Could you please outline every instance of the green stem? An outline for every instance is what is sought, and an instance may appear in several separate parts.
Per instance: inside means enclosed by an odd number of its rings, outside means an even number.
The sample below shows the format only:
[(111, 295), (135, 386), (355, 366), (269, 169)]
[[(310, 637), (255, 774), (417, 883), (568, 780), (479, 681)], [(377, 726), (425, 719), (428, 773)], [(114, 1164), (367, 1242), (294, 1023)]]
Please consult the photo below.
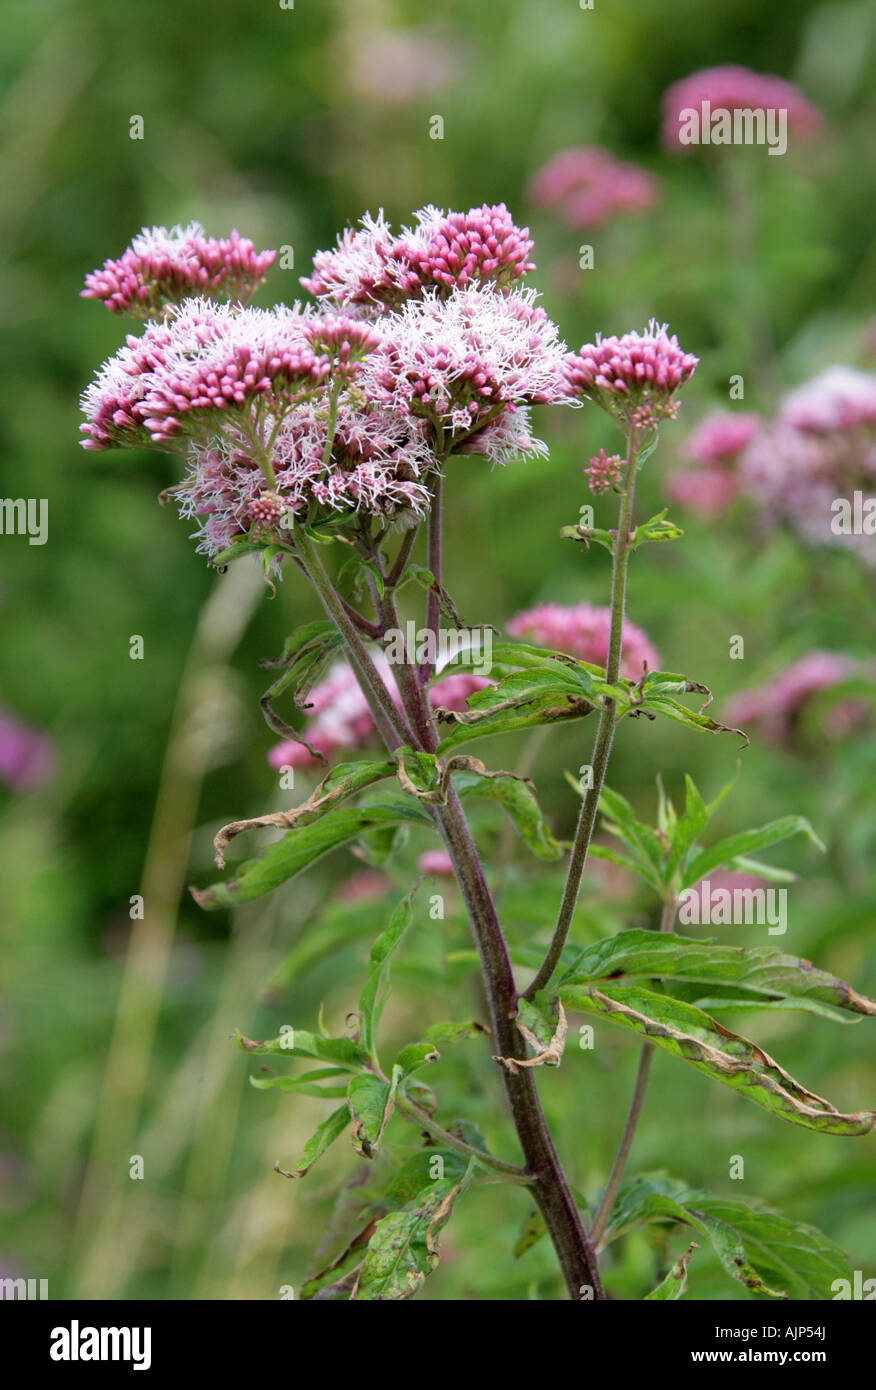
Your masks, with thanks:
[(405, 1114), (416, 1121), (422, 1128), (441, 1144), (464, 1157), (474, 1159), (507, 1180), (528, 1184), (535, 1180), (526, 1170), (497, 1158), (468, 1144), (437, 1124), (428, 1113), (407, 1097), (397, 1097), (398, 1108)]
[[(552, 941), (542, 964), (523, 997), (531, 1000), (537, 992), (547, 986), (558, 964), (570, 930), (597, 815), (598, 807), (614, 737), (617, 703), (606, 697), (603, 701), (594, 747), (591, 784), (583, 799), (575, 835), (569, 868)], [(612, 557), (611, 618), (609, 649), (605, 674), (607, 684), (615, 684), (620, 673), (627, 578), (638, 449), (635, 430), (630, 437), (626, 475), (619, 511), (618, 529)]]

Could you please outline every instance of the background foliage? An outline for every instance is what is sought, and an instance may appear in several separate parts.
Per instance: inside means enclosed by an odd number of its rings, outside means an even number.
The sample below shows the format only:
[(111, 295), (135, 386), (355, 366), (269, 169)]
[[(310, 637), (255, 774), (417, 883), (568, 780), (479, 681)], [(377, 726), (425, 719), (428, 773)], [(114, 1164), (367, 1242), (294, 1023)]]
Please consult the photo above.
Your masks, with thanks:
[[(286, 1022), (312, 1027), (320, 1004), (334, 1033), (359, 995), (368, 948), (426, 843), (413, 836), (383, 895), (355, 910), (343, 902), (343, 882), (361, 867), (344, 850), (271, 899), (230, 915), (200, 913), (184, 886), (211, 879), (211, 836), (223, 821), (282, 805), (257, 701), (266, 680), (256, 666), (315, 605), (291, 579), (270, 603), (246, 566), (217, 579), (193, 553), (183, 525), (154, 498), (173, 478), (171, 461), (149, 455), (86, 455), (77, 448), (78, 391), (120, 338), (120, 322), (76, 298), (84, 273), (124, 247), (141, 225), (198, 219), (216, 236), (235, 224), (259, 246), (293, 246), (295, 271), (274, 270), (260, 299), (293, 298), (312, 254), (367, 207), (401, 223), (424, 202), (457, 208), (503, 200), (536, 234), (537, 282), (569, 343), (664, 318), (703, 362), (643, 479), (639, 515), (663, 506), (660, 484), (692, 422), (725, 398), (730, 373), (746, 375), (746, 408), (772, 408), (777, 393), (836, 360), (863, 365), (874, 275), (872, 130), (876, 20), (864, 0), (765, 7), (757, 0), (638, 2), (582, 12), (572, 0), (510, 0), (498, 7), (447, 0), (426, 19), (414, 0), (237, 4), (157, 0), (147, 10), (100, 1), (13, 3), (0, 18), (3, 349), (3, 495), (49, 498), (49, 544), (2, 537), (2, 706), (52, 735), (60, 761), (51, 784), (27, 795), (0, 790), (2, 1271), (49, 1278), (52, 1296), (264, 1298), (302, 1282), (341, 1177), (360, 1162), (340, 1143), (304, 1184), (287, 1183), (271, 1167), (294, 1159), (321, 1113), (315, 1100), (253, 1090), (231, 1033), (272, 1038)], [(866, 657), (874, 647), (873, 579), (855, 557), (758, 531), (744, 510), (711, 525), (684, 517), (685, 541), (633, 557), (631, 614), (658, 646), (666, 669), (689, 672), (726, 698), (816, 646)], [(658, 1056), (632, 1167), (667, 1168), (696, 1188), (764, 1198), (823, 1228), (874, 1274), (873, 1140), (841, 1141), (794, 1129)], [(612, 439), (610, 424), (590, 410), (542, 418), (552, 458), (491, 473), (479, 459), (456, 461), (449, 481), (447, 576), (466, 620), (497, 624), (538, 600), (607, 602), (608, 556), (557, 540), (584, 500), (581, 462)], [(794, 756), (753, 741), (715, 834), (796, 812), (810, 817), (829, 853), (794, 840), (773, 856), (796, 872), (785, 948), (876, 991), (874, 745), (860, 739)], [(744, 263), (714, 166), (664, 155), (657, 143), (660, 92), (696, 67), (735, 60), (794, 79), (827, 118), (820, 145), (750, 163), (760, 215), (755, 254)], [(426, 1298), (558, 1297), (548, 1244), (512, 1258), (526, 1194), (492, 1186), (460, 1201)], [(593, 1053), (570, 1046), (563, 1066), (540, 1085), (572, 1181), (592, 1199), (607, 1176), (635, 1069), (636, 1044), (602, 1027)], [(558, 148), (599, 142), (659, 175), (662, 199), (651, 213), (586, 233), (565, 230), (527, 207), (527, 179)], [(438, 1018), (477, 1015), (464, 921), (452, 901), (443, 925), (420, 909), (398, 962), (384, 1025), (402, 1044)], [(688, 769), (709, 797), (736, 771), (736, 744), (641, 720), (622, 727), (608, 781), (653, 820), (658, 769), (675, 795)], [(779, 1013), (742, 1025), (804, 1081), (844, 1110), (866, 1105), (874, 1074), (866, 1031)], [(453, 1113), (480, 1122), (494, 1151), (517, 1160), (486, 1049), (472, 1041), (447, 1054), (431, 1080)], [(556, 871), (517, 852), (509, 868), (503, 915), (513, 941), (544, 937), (560, 892)], [(586, 760), (592, 735), (586, 724), (552, 732), (533, 772), (555, 833), (569, 835), (577, 805), (563, 774)], [(653, 920), (647, 897), (597, 871), (589, 873), (573, 933), (579, 942)], [(614, 1297), (640, 1298), (655, 1282), (651, 1236), (636, 1233), (615, 1247), (605, 1277)], [(387, 33), (428, 48), (418, 83), (404, 92)], [(697, 1296), (738, 1296), (703, 1251), (697, 1257)], [(759, 303), (772, 338), (765, 354), (745, 314)], [(509, 766), (519, 752), (512, 740), (491, 750), (492, 766)], [(578, 270), (580, 241), (595, 244), (596, 270)], [(745, 635), (745, 661), (728, 659), (730, 635)], [(144, 893), (146, 919), (129, 920), (130, 895)], [(745, 1182), (728, 1179), (733, 1153), (745, 1155)], [(128, 660), (130, 635), (144, 636), (145, 660)], [(132, 1154), (144, 1155), (145, 1180), (128, 1179)], [(444, 116), (445, 140), (428, 139), (432, 114)], [(145, 140), (129, 139), (131, 114), (145, 118)], [(727, 929), (760, 946), (763, 928)]]

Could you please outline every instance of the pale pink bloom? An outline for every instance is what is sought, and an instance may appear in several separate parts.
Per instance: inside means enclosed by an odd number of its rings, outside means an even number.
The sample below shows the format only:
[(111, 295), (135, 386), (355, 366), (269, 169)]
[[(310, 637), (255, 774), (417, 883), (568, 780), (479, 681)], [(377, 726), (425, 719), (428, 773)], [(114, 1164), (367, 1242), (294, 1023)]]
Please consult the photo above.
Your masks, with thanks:
[(555, 210), (567, 225), (581, 228), (602, 223), (619, 213), (638, 212), (651, 208), (657, 197), (657, 184), (651, 175), (634, 165), (617, 162), (607, 150), (596, 147), (566, 149), (552, 157), (534, 176), (529, 187), (529, 197), (536, 205)]
[(194, 222), (185, 228), (176, 226), (170, 230), (163, 227), (144, 228), (118, 260), (107, 260), (102, 269), (87, 275), (82, 297), (100, 300), (112, 311), (147, 318), (158, 316), (167, 304), (195, 295), (228, 298), (242, 302), (251, 298), (276, 256), (274, 249), (256, 253), (252, 242), (233, 230), (226, 239), (207, 238), (199, 223)]
[(687, 456), (695, 462), (703, 464), (720, 464), (733, 462), (752, 439), (761, 421), (755, 413), (736, 413), (728, 411), (715, 411), (702, 419), (689, 434), (684, 446)]
[(423, 852), (417, 860), (417, 868), (422, 873), (442, 877), (452, 877), (454, 873), (453, 863), (447, 851), (442, 849), (436, 849)]
[(715, 467), (705, 466), (695, 472), (675, 471), (665, 477), (664, 490), (667, 497), (693, 513), (711, 521), (726, 511), (738, 492), (738, 483), (732, 474)]
[(661, 418), (673, 418), (678, 404), (672, 400), (673, 393), (692, 376), (700, 359), (681, 350), (675, 335), (669, 336), (666, 326), (652, 320), (643, 333), (631, 332), (620, 337), (596, 338), (596, 342), (583, 345), (579, 352), (566, 355), (564, 367), (569, 396), (582, 395), (600, 405), (624, 426), (653, 429)]
[(23, 792), (34, 790), (50, 781), (56, 770), (56, 753), (51, 739), (43, 732), (27, 726), (10, 714), (0, 711), (0, 779), (18, 791)]
[(125, 346), (105, 364), (83, 396), (85, 447), (98, 449), (166, 442), (178, 433), (202, 433), (205, 427), (220, 428), (222, 415), (247, 411), (257, 402), (280, 414), (305, 392), (321, 384), (330, 370), (330, 357), (315, 353), (309, 340), (309, 318), (296, 307), (267, 310), (213, 304), (205, 299), (188, 299), (180, 306), (170, 308), (162, 322), (148, 324), (140, 340), (129, 335)]
[(620, 455), (606, 456), (604, 449), (600, 449), (599, 454), (591, 458), (587, 467), (583, 470), (588, 479), (590, 491), (596, 495), (605, 492), (619, 481), (622, 462)]
[(341, 306), (355, 306), (377, 312), (398, 307), (406, 300), (431, 291), (445, 292), (473, 284), (506, 287), (535, 266), (528, 258), (533, 246), (526, 229), (517, 228), (504, 204), (484, 206), (461, 213), (445, 213), (430, 206), (416, 213), (416, 224), (395, 237), (381, 210), (376, 219), (366, 213), (358, 230), (346, 229), (333, 250), (316, 253), (313, 274), (300, 282), (312, 294)]
[[(756, 730), (769, 742), (779, 746), (788, 746), (792, 743), (796, 724), (806, 706), (815, 695), (848, 679), (857, 671), (858, 665), (852, 658), (838, 653), (817, 650), (811, 652), (777, 673), (772, 680), (758, 687), (739, 692), (727, 702), (725, 716), (729, 723), (751, 730)], [(859, 714), (859, 701), (853, 703)]]
[(453, 42), (424, 30), (368, 30), (351, 48), (352, 80), (355, 88), (371, 100), (387, 106), (403, 106), (418, 100), (427, 93), (440, 90), (459, 73), (461, 66), (458, 40), (455, 36)]
[(791, 393), (783, 400), (777, 420), (759, 429), (740, 457), (738, 476), (741, 489), (757, 504), (766, 523), (789, 522), (803, 539), (812, 543), (841, 544), (854, 550), (869, 564), (876, 563), (874, 537), (861, 528), (846, 530), (835, 527), (837, 499), (845, 499), (852, 508), (856, 494), (869, 500), (876, 492), (876, 376), (834, 366)]
[(409, 300), (386, 327), (381, 344), (363, 364), (362, 388), (402, 417), (424, 420), (453, 439), (455, 448), (483, 454), (500, 463), (517, 449), (521, 453), (541, 453), (544, 447), (530, 437), (526, 415), (516, 422), (513, 416), (527, 405), (563, 402), (566, 398), (562, 372), (564, 347), (553, 324), (535, 301), (534, 291), (503, 292), (489, 287), (456, 290), (444, 300), (432, 291), (419, 300)]
[[(608, 658), (612, 612), (606, 607), (597, 607), (584, 601), (568, 606), (552, 603), (544, 603), (515, 615), (506, 625), (508, 632), (515, 637), (529, 639), (537, 644), (565, 652), (581, 660), (604, 668)], [(643, 630), (626, 618), (623, 625), (621, 674), (624, 678), (635, 681), (641, 678), (645, 665), (650, 671), (659, 669), (661, 658)]]
[(859, 371), (846, 366), (836, 365), (827, 368), (812, 380), (791, 392), (785, 397), (780, 410), (780, 418), (783, 423), (797, 429), (820, 434), (854, 430), (861, 426), (876, 427), (876, 374)]
[(776, 76), (758, 73), (742, 66), (726, 65), (699, 70), (670, 86), (664, 94), (662, 103), (663, 113), (662, 140), (667, 148), (686, 151), (693, 147), (680, 141), (680, 133), (686, 122), (685, 112), (693, 109), (700, 113), (707, 102), (712, 110), (785, 111), (789, 130), (805, 138), (817, 135), (821, 128), (821, 116), (796, 86)]

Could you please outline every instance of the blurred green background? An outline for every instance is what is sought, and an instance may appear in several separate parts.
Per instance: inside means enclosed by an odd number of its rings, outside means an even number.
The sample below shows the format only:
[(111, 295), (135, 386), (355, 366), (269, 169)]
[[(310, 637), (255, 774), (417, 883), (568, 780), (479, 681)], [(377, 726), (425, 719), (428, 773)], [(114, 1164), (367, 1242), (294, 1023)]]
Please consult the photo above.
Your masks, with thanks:
[[(665, 318), (702, 364), (642, 481), (641, 516), (662, 506), (661, 475), (677, 464), (686, 430), (709, 409), (726, 405), (729, 375), (745, 375), (745, 409), (774, 409), (777, 393), (835, 361), (863, 366), (876, 263), (873, 217), (876, 13), (866, 0), (765, 7), (759, 0), (597, 3), (591, 12), (568, 0), (422, 6), (410, 0), (307, 0), (278, 4), (9, 0), (0, 17), (0, 169), (3, 495), (49, 499), (49, 543), (4, 535), (0, 549), (1, 707), (54, 740), (56, 774), (31, 792), (0, 787), (0, 1178), (0, 1272), (49, 1278), (51, 1297), (271, 1298), (302, 1281), (340, 1183), (358, 1161), (344, 1142), (300, 1185), (277, 1176), (320, 1117), (318, 1101), (255, 1092), (231, 1032), (273, 1037), (284, 1022), (313, 1028), (320, 1004), (334, 1032), (357, 999), (370, 938), (413, 875), (414, 841), (366, 909), (346, 907), (337, 890), (360, 865), (345, 852), (235, 919), (199, 912), (185, 887), (211, 879), (211, 836), (223, 821), (283, 805), (257, 701), (267, 681), (257, 665), (315, 605), (291, 577), (272, 600), (245, 562), (221, 578), (208, 571), (158, 491), (175, 480), (173, 461), (154, 455), (86, 455), (77, 445), (79, 393), (126, 327), (78, 294), (85, 273), (121, 251), (143, 224), (201, 221), (214, 236), (236, 226), (260, 246), (292, 246), (295, 270), (273, 269), (259, 302), (294, 298), (312, 255), (367, 208), (402, 224), (424, 203), (456, 208), (503, 200), (536, 237), (537, 285), (569, 344)], [(874, 649), (873, 577), (855, 556), (758, 530), (744, 508), (712, 524), (684, 516), (685, 541), (634, 557), (630, 613), (656, 643), (666, 667), (706, 681), (720, 701), (817, 646), (867, 657)], [(664, 1056), (658, 1056), (630, 1170), (665, 1167), (696, 1186), (765, 1198), (832, 1235), (862, 1269), (874, 1274), (873, 1144), (795, 1130)], [(586, 498), (580, 465), (612, 437), (610, 423), (593, 409), (540, 417), (552, 458), (492, 471), (478, 458), (454, 462), (448, 485), (448, 584), (467, 621), (495, 623), (540, 600), (607, 602), (608, 558), (558, 540)], [(811, 818), (829, 853), (793, 841), (772, 857), (797, 872), (784, 946), (876, 993), (876, 748), (862, 737), (795, 755), (753, 742), (716, 834), (796, 811)], [(660, 93), (695, 68), (736, 61), (795, 80), (825, 115), (824, 137), (777, 160), (746, 151), (756, 232), (743, 256), (715, 158), (667, 156), (658, 145)], [(495, 1186), (468, 1196), (442, 1238), (442, 1261), (424, 1296), (441, 1299), (560, 1296), (551, 1253), (544, 1242), (518, 1263), (510, 1252), (528, 1206), (524, 1194)], [(571, 1179), (592, 1199), (606, 1178), (625, 1113), (638, 1049), (600, 1027), (595, 1052), (575, 1051), (540, 1086)], [(527, 205), (529, 178), (558, 149), (597, 143), (657, 174), (662, 194), (653, 211), (580, 233)], [(806, 1085), (847, 1111), (873, 1104), (874, 1072), (869, 1031), (781, 1013), (743, 1026)], [(469, 943), (453, 904), (443, 925), (420, 913), (398, 965), (386, 1027), (402, 1043), (418, 1036), (424, 1018), (464, 1017), (478, 1006), (468, 967), (445, 959)], [(688, 770), (708, 797), (736, 772), (736, 743), (640, 720), (623, 728), (608, 781), (653, 817), (658, 770), (676, 795)], [(488, 1052), (472, 1042), (429, 1074), (446, 1113), (477, 1119), (498, 1153), (517, 1158)], [(502, 906), (511, 939), (546, 938), (560, 879), (517, 850)], [(534, 775), (554, 830), (569, 835), (577, 806), (562, 774), (587, 760), (592, 732), (584, 725), (552, 733)], [(650, 902), (589, 875), (574, 929), (578, 941), (654, 918)], [(612, 1250), (605, 1273), (613, 1296), (638, 1299), (655, 1282), (652, 1237), (638, 1234)], [(695, 1296), (740, 1297), (703, 1251), (690, 1270)], [(491, 766), (508, 766), (520, 751), (499, 741), (485, 750)], [(581, 243), (595, 246), (595, 270), (578, 269)], [(745, 1182), (729, 1180), (730, 1155), (743, 1154)], [(745, 636), (745, 661), (729, 660), (731, 635)], [(145, 139), (129, 139), (130, 116), (142, 115)], [(144, 660), (128, 658), (133, 634), (144, 638)], [(142, 922), (128, 915), (135, 894), (146, 898)], [(444, 117), (444, 140), (428, 137), (433, 115)], [(129, 1177), (131, 1156), (144, 1158), (144, 1179)]]

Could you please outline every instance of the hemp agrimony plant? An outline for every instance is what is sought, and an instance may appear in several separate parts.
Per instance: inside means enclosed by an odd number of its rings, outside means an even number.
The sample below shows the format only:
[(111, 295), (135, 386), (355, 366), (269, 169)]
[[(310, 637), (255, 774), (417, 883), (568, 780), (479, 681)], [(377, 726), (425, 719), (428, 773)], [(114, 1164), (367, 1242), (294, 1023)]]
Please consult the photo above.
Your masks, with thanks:
[[(456, 879), (476, 947), (487, 1018), (435, 1024), (390, 1058), (380, 1029), (391, 961), (413, 917), (415, 884), (374, 941), (359, 1001), (342, 1036), (296, 1027), (267, 1042), (238, 1038), (247, 1053), (318, 1064), (300, 1074), (270, 1076), (258, 1085), (325, 1098), (331, 1109), (286, 1176), (300, 1179), (347, 1130), (359, 1162), (373, 1164), (391, 1124), (407, 1145), (341, 1250), (302, 1290), (303, 1297), (390, 1300), (414, 1295), (439, 1259), (439, 1233), (460, 1201), (488, 1182), (523, 1188), (532, 1208), (518, 1251), (547, 1235), (572, 1299), (605, 1299), (599, 1253), (638, 1224), (684, 1225), (714, 1249), (727, 1274), (761, 1296), (829, 1297), (831, 1281), (848, 1273), (843, 1254), (822, 1235), (753, 1202), (689, 1191), (681, 1179), (625, 1173), (655, 1048), (663, 1050), (786, 1121), (832, 1135), (865, 1134), (875, 1114), (844, 1114), (804, 1088), (759, 1047), (715, 1021), (721, 1011), (801, 1009), (832, 1019), (876, 1010), (850, 986), (771, 946), (749, 949), (694, 940), (675, 929), (679, 900), (719, 867), (775, 874), (751, 855), (810, 826), (794, 815), (705, 847), (701, 842), (713, 811), (690, 779), (680, 811), (661, 792), (656, 826), (645, 825), (605, 780), (617, 728), (628, 718), (672, 719), (697, 732), (736, 734), (705, 713), (712, 696), (696, 679), (655, 669), (653, 648), (625, 616), (629, 562), (642, 546), (682, 535), (663, 513), (640, 523), (634, 518), (635, 484), (697, 363), (661, 325), (597, 341), (570, 355), (522, 277), (532, 270), (532, 243), (501, 205), (448, 216), (429, 207), (399, 236), (370, 216), (315, 259), (308, 306), (247, 307), (274, 256), (238, 236), (209, 240), (198, 226), (144, 232), (120, 258), (88, 277), (84, 294), (146, 323), (102, 369), (83, 397), (85, 448), (152, 447), (180, 455), (186, 474), (170, 491), (213, 566), (256, 552), (271, 584), (282, 574), (312, 587), (326, 616), (291, 633), (262, 706), (292, 765), (322, 761), (377, 735), (380, 754), (327, 767), (313, 794), (290, 809), (228, 824), (216, 838), (217, 864), (233, 836), (272, 826), (284, 833), (260, 854), (194, 897), (206, 910), (246, 903), (268, 894), (338, 846), (357, 845), (386, 861), (410, 826), (435, 834), (437, 844), (424, 866), (447, 863)], [(497, 641), (479, 628), (436, 670), (440, 624), (461, 630), (442, 562), (444, 476), (464, 454), (498, 463), (547, 452), (529, 430), (533, 405), (601, 406), (620, 430), (619, 453), (590, 460), (590, 488), (617, 496), (617, 528), (597, 529), (588, 506), (562, 534), (581, 547), (604, 546), (612, 560), (610, 609), (536, 610), (516, 622), (535, 642)], [(500, 866), (485, 865), (470, 826), (469, 803), (484, 796), (501, 805), (526, 846), (547, 861), (567, 852), (548, 831), (529, 779), (484, 765), (466, 746), (495, 734), (566, 724), (581, 805), (551, 939), (511, 950), (502, 927)], [(602, 1194), (581, 1194), (569, 1183), (538, 1097), (560, 1063), (572, 1011), (627, 1030), (642, 1044), (638, 1076), (614, 1163)], [(485, 1035), (520, 1145), (517, 1163), (490, 1153), (475, 1125), (450, 1121), (432, 1085), (444, 1049)], [(583, 946), (574, 941), (575, 910), (589, 853), (615, 861), (642, 878), (660, 901), (660, 930), (630, 929)], [(692, 1247), (662, 1274), (649, 1298), (676, 1299), (684, 1292)], [(311, 690), (316, 714), (309, 738), (281, 718), (274, 703), (284, 695), (306, 710)], [(414, 641), (401, 623), (398, 595), (405, 586), (422, 595), (422, 627)], [(617, 847), (591, 843), (600, 811)], [(551, 623), (567, 637), (550, 645)]]

